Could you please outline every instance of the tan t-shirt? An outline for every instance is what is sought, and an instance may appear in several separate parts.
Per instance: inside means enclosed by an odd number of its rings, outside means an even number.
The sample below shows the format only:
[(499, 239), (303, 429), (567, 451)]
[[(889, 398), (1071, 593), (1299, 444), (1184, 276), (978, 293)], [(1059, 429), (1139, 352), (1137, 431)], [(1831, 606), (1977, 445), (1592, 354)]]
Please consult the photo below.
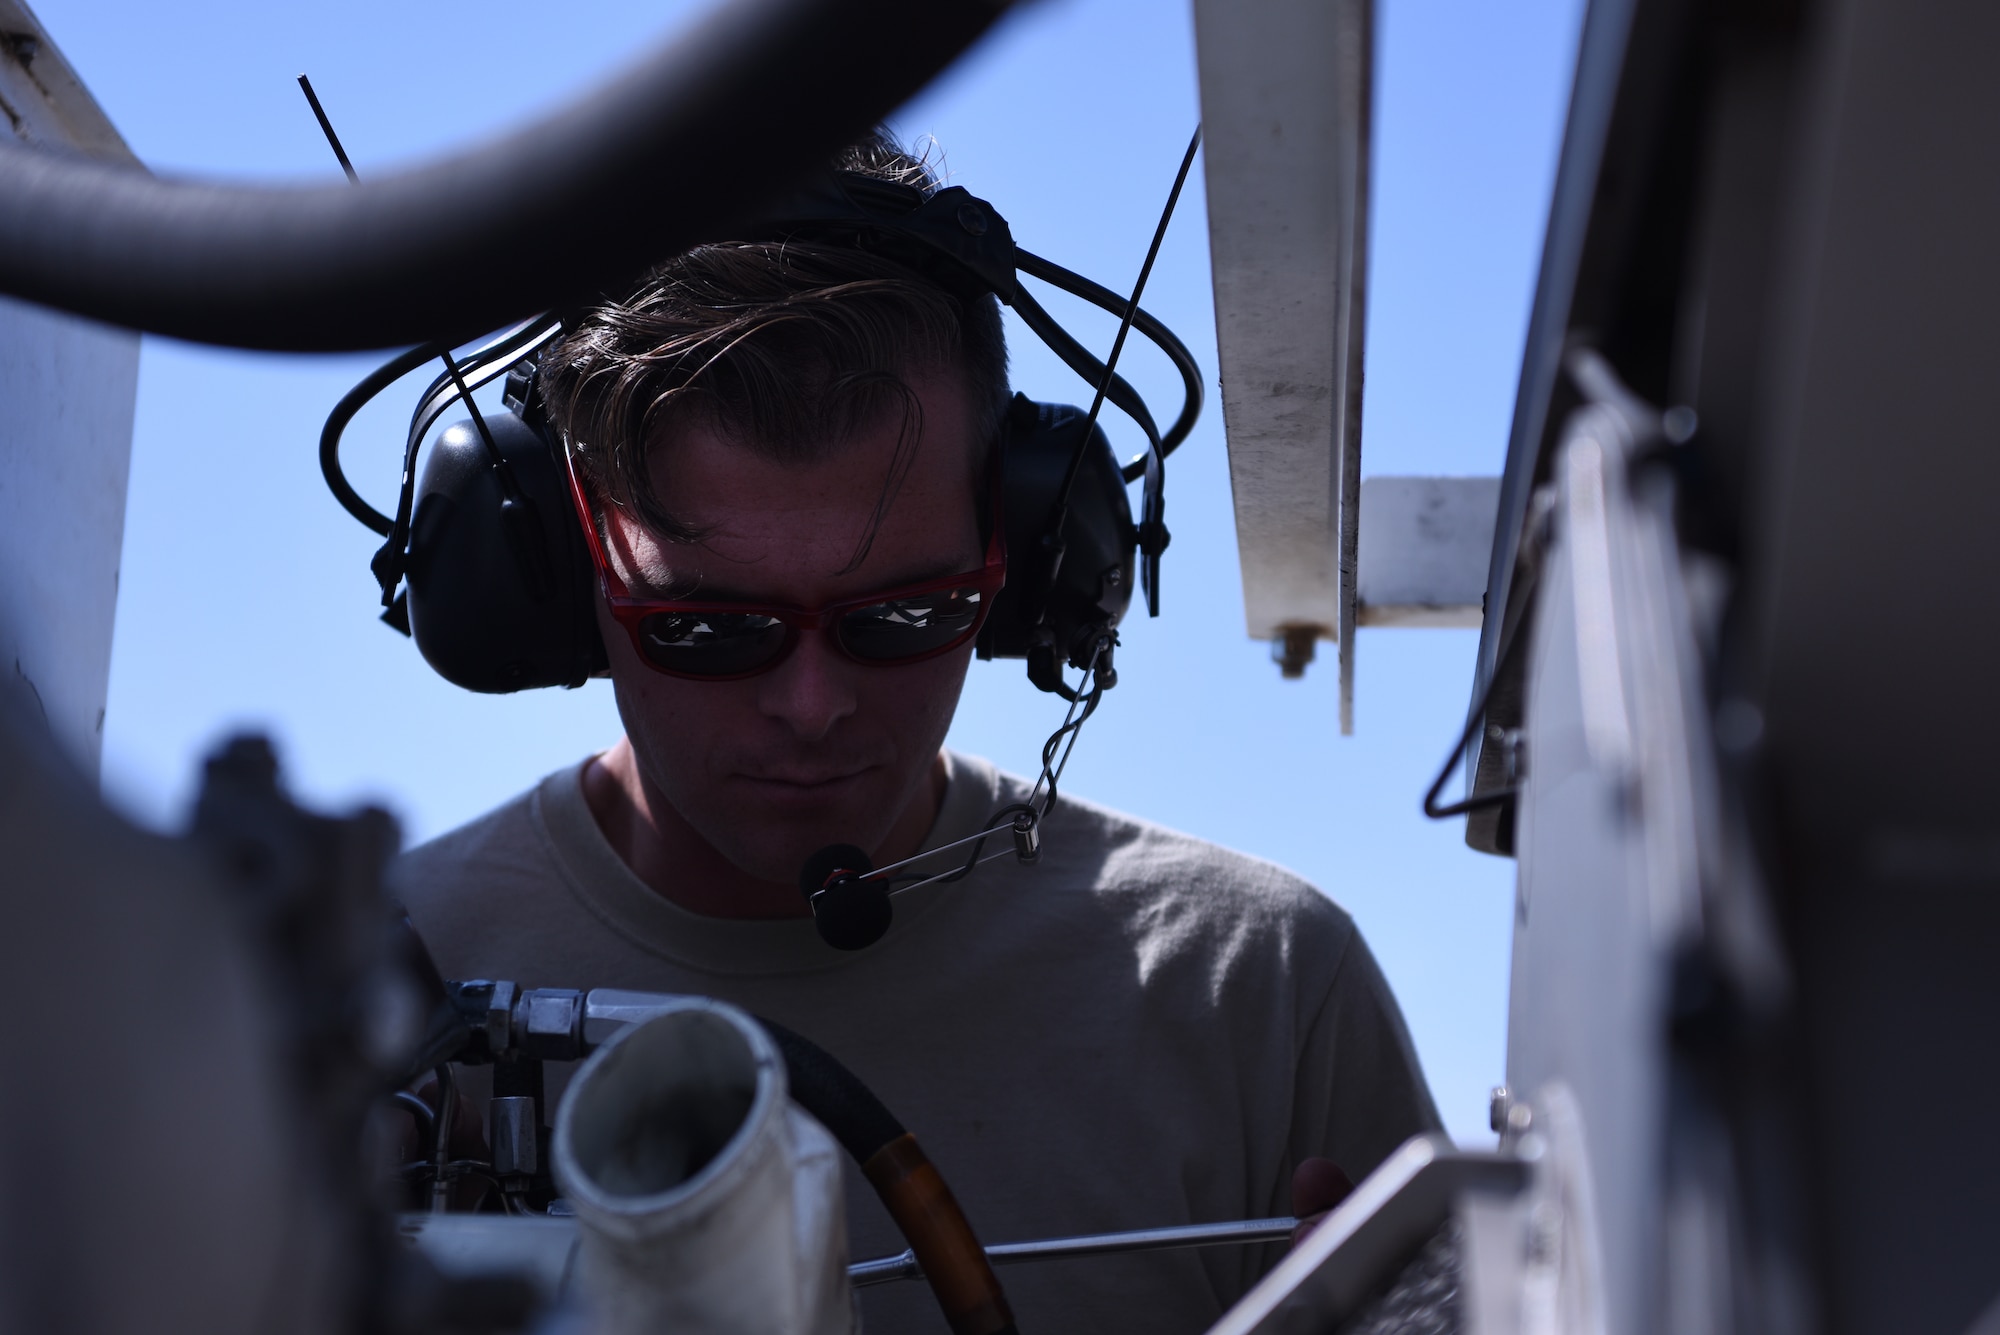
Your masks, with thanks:
[[(1276, 867), (1066, 796), (1044, 826), (1040, 862), (991, 861), (964, 881), (897, 894), (893, 929), (874, 947), (849, 955), (823, 945), (810, 920), (734, 921), (691, 915), (645, 887), (608, 845), (584, 802), (580, 765), (557, 772), (521, 798), (401, 858), (393, 878), (415, 924), (447, 977), (511, 979), (525, 986), (605, 987), (706, 994), (726, 999), (819, 1041), (864, 1079), (926, 1147), (986, 1243), (1289, 1214), (1289, 1178), (1299, 1158), (1324, 1154), (1358, 1181), (1404, 1139), (1440, 1125), (1394, 999), (1351, 919), (1313, 887)], [(1162, 1335), (1205, 1330), (1283, 1251), (1262, 1247), (1148, 1253), (1010, 1267), (1000, 1272), (1024, 1335), (1136, 1331)], [(1028, 785), (978, 759), (948, 752), (949, 788), (927, 848), (975, 833), (998, 807), (1025, 799)], [(873, 1335), (944, 1331), (927, 1287), (906, 1282), (863, 1290), (864, 1327)], [(848, 1174), (853, 1258), (894, 1255), (905, 1245), (859, 1175)]]

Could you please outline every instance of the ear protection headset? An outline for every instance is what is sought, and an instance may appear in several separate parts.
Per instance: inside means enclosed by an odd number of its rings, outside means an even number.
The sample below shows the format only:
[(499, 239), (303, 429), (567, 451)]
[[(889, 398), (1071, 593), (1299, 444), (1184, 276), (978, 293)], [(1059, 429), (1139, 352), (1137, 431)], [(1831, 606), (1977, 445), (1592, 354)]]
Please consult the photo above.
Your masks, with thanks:
[[(1158, 615), (1160, 553), (1165, 549), (1163, 458), (1190, 433), (1203, 403), (1199, 368), (1171, 331), (1115, 293), (1017, 247), (999, 212), (959, 186), (931, 192), (850, 172), (834, 172), (817, 183), (757, 234), (839, 241), (883, 253), (966, 300), (993, 293), (1072, 368), (1136, 423), (1148, 440), (1147, 452), (1121, 467), (1103, 431), (1079, 409), (1015, 398), (1006, 406), (997, 445), (1008, 576), (976, 643), (979, 657), (1025, 658), (1034, 684), (1074, 700), (1063, 667), (1094, 668), (1102, 687), (1116, 682), (1107, 651), (1139, 577), (1151, 615)], [(383, 590), (384, 621), (412, 635), (428, 663), (446, 679), (469, 690), (498, 693), (548, 686), (574, 687), (608, 668), (595, 617), (596, 573), (569, 493), (565, 459), (535, 392), (535, 355), (561, 331), (557, 319), (543, 316), (456, 362), (436, 345), (411, 350), (377, 371), (341, 400), (321, 436), (322, 468), (337, 500), (387, 540), (372, 565)], [(1061, 328), (1018, 281), (1024, 272), (1117, 314), (1166, 353), (1183, 375), (1183, 409), (1167, 432), (1160, 433), (1139, 394)], [(367, 505), (346, 481), (337, 459), (340, 435), (359, 407), (403, 374), (438, 356), (447, 364), (413, 413), (397, 514), (392, 520)], [(415, 456), (431, 426), (456, 401), (474, 416), (443, 431), (417, 484)], [(505, 373), (507, 412), (488, 419), (472, 404), (471, 391)], [(1136, 523), (1124, 488), (1142, 477), (1146, 485)]]

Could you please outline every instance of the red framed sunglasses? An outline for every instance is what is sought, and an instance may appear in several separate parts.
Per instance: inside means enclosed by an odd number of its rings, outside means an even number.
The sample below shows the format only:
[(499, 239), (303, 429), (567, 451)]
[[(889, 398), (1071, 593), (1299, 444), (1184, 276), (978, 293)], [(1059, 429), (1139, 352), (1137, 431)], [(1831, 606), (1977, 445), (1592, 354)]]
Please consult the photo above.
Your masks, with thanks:
[(883, 590), (809, 609), (786, 605), (644, 598), (632, 594), (611, 568), (580, 478), (565, 450), (571, 494), (610, 612), (628, 634), (637, 655), (655, 671), (680, 678), (721, 681), (749, 678), (774, 669), (791, 654), (802, 633), (823, 632), (844, 657), (869, 666), (901, 666), (958, 650), (978, 635), (1005, 580), (1006, 564), (999, 484), (992, 485), (991, 533), (983, 566), (977, 570)]

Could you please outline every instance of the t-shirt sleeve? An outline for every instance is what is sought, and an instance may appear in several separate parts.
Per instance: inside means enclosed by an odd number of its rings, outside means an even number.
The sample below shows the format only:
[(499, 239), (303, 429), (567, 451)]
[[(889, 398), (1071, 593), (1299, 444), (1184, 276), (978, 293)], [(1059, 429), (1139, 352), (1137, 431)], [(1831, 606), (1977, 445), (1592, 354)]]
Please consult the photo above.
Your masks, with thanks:
[[(1306, 1031), (1298, 1061), (1291, 1152), (1292, 1165), (1307, 1157), (1329, 1157), (1357, 1184), (1400, 1145), (1412, 1136), (1442, 1127), (1400, 1009), (1367, 944), (1357, 929), (1349, 935), (1328, 991)], [(1280, 1200), (1288, 1198), (1289, 1178), (1277, 1186)]]

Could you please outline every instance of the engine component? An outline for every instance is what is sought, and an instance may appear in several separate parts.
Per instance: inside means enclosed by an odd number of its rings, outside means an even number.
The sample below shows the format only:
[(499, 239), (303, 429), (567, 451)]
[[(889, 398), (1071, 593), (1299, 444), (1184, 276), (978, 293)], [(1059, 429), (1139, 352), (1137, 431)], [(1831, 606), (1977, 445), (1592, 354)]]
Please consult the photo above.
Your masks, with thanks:
[(581, 1229), (580, 1264), (591, 1329), (599, 1335), (645, 1335), (664, 1330), (740, 1330), (782, 1335), (838, 1335), (855, 1327), (846, 1274), (846, 1239), (838, 1147), (826, 1131), (790, 1102), (784, 1062), (770, 1036), (740, 1010), (712, 999), (681, 998), (604, 1046), (583, 1068), (562, 1098), (553, 1146), (554, 1171)]
[[(0, 1221), (0, 1330), (270, 1332), (333, 1335), (362, 1330), (515, 1331), (529, 1315), (525, 1286), (508, 1276), (451, 1282), (392, 1246), (389, 1219), (364, 1156), (362, 1126), (372, 1094), (401, 1062), (419, 1011), (378, 879), (394, 833), (379, 811), (337, 820), (302, 812), (284, 796), (269, 746), (254, 738), (232, 741), (210, 762), (191, 839), (171, 840), (140, 832), (107, 811), (12, 692), (0, 687), (0, 856), (12, 926), (0, 944), (0, 1007), (21, 1022), (9, 1050), (11, 1069), (49, 1096), (0, 1100), (0, 1195), (19, 1206)], [(117, 1282), (85, 1280), (110, 1259)]]
[(494, 1173), (503, 1178), (516, 1175), (531, 1176), (539, 1170), (539, 1155), (537, 1141), (538, 1124), (534, 1098), (519, 1096), (492, 1098), (488, 1106), (489, 1139)]
[[(1012, 1335), (1014, 1319), (998, 1279), (963, 1211), (915, 1139), (868, 1087), (824, 1049), (780, 1025), (759, 1021), (784, 1062), (789, 1096), (824, 1127), (856, 1162), (909, 1242), (918, 1270), (929, 1279), (953, 1335)], [(468, 980), (446, 984), (447, 996), (420, 1048), (423, 1062), (507, 1063), (522, 1060), (575, 1060), (604, 1047), (659, 1016), (679, 1012), (696, 999), (676, 995), (607, 989), (522, 989), (510, 981)], [(452, 1260), (479, 1254), (478, 1241), (445, 1236), (453, 1226), (436, 1217), (405, 1220), (405, 1230), (434, 1260), (455, 1274), (466, 1270)], [(560, 1275), (562, 1264), (543, 1267)], [(412, 1076), (428, 1067), (412, 1066)]]

